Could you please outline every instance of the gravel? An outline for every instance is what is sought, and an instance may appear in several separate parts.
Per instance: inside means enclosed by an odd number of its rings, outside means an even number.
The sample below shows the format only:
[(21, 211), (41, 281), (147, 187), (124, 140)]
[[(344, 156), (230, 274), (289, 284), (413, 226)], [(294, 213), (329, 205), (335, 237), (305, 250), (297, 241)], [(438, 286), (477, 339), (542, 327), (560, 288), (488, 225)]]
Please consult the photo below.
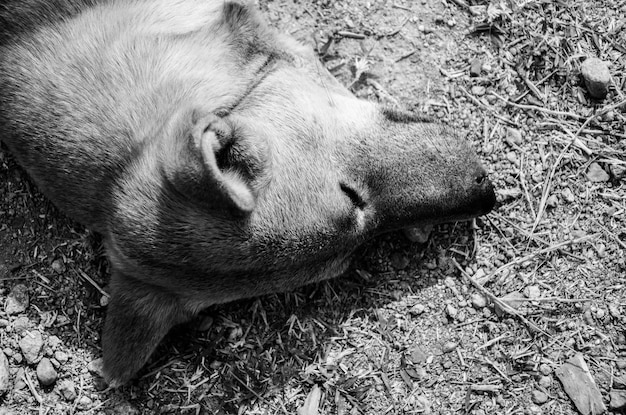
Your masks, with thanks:
[(19, 345), (21, 351), (28, 364), (33, 364), (37, 362), (37, 359), (42, 349), (44, 343), (43, 338), (40, 332), (36, 331), (31, 331), (26, 333), (22, 339), (20, 340)]

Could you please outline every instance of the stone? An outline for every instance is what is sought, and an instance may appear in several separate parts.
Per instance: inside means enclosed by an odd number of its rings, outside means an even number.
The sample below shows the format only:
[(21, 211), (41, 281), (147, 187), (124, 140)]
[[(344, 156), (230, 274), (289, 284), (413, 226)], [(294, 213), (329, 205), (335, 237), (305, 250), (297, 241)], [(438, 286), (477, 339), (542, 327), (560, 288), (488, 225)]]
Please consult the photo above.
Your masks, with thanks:
[(470, 76), (472, 77), (476, 77), (480, 76), (482, 69), (482, 67), (483, 63), (481, 59), (475, 58), (470, 64)]
[(476, 85), (471, 88), (471, 92), (472, 94), (477, 96), (481, 96), (485, 95), (486, 91), (486, 89), (484, 86)]
[(482, 294), (478, 293), (474, 293), (471, 297), (471, 302), (473, 307), (477, 309), (481, 309), (485, 307), (487, 304), (487, 300)]
[(459, 345), (455, 342), (453, 342), (449, 341), (451, 342), (446, 342), (442, 347), (442, 351), (445, 353), (449, 353), (455, 350), (458, 346)]
[(52, 262), (51, 267), (55, 273), (60, 274), (64, 272), (66, 268), (64, 263), (62, 259), (57, 259)]
[(15, 391), (19, 391), (27, 387), (27, 386), (24, 379), (25, 379), (25, 373), (24, 368), (20, 367), (17, 372), (16, 375), (15, 379), (14, 388)]
[(599, 415), (607, 411), (603, 401), (602, 396), (591, 374), (582, 354), (578, 353), (562, 365), (556, 369), (555, 374), (561, 382), (565, 392), (575, 405), (579, 413), (583, 415)]
[(81, 396), (78, 401), (78, 408), (82, 410), (86, 410), (90, 408), (92, 404), (92, 400), (89, 397), (85, 396)]
[(21, 351), (28, 364), (32, 364), (36, 363), (38, 356), (42, 349), (43, 345), (43, 338), (40, 332), (36, 331), (31, 331), (26, 333), (22, 339), (20, 340), (19, 345)]
[(29, 305), (29, 301), (28, 290), (26, 286), (21, 284), (16, 284), (12, 289), (8, 295), (6, 300), (5, 307), (5, 311), (8, 315), (12, 315), (22, 313), (27, 309)]
[(608, 93), (611, 77), (610, 71), (607, 62), (601, 60), (597, 58), (587, 58), (581, 66), (581, 73), (588, 91), (593, 98), (600, 99), (604, 99)]
[(10, 381), (9, 363), (7, 358), (5, 354), (0, 350), (0, 397), (4, 396), (11, 388)]
[(391, 257), (391, 265), (396, 269), (401, 270), (405, 269), (408, 265), (410, 261), (407, 257), (403, 255), (398, 253), (394, 253)]
[(54, 358), (61, 364), (65, 364), (69, 359), (69, 355), (66, 353), (61, 351), (57, 351), (55, 352), (54, 353)]
[(598, 183), (599, 182), (607, 182), (610, 177), (608, 173), (597, 163), (591, 163), (587, 172), (587, 177), (589, 181)]
[(87, 367), (88, 371), (94, 375), (96, 375), (100, 377), (103, 377), (103, 360), (101, 357), (90, 362)]
[(70, 380), (63, 380), (59, 385), (58, 389), (60, 393), (63, 397), (65, 399), (68, 401), (74, 401), (77, 397), (76, 391), (74, 383)]
[(415, 304), (409, 311), (409, 313), (415, 316), (422, 314), (426, 309), (426, 307), (424, 305), (420, 304)]
[(427, 242), (433, 229), (433, 225), (424, 225), (426, 226), (409, 228), (404, 230), (404, 234), (407, 239), (415, 243), (419, 243), (423, 244)]
[(532, 400), (535, 404), (540, 405), (541, 405), (547, 402), (549, 398), (549, 396), (545, 393), (541, 391), (537, 390), (533, 390), (532, 393)]
[(57, 378), (57, 373), (50, 360), (46, 357), (42, 358), (37, 366), (36, 371), (37, 377), (40, 383), (44, 386), (48, 386), (53, 385)]
[(626, 409), (626, 391), (622, 390), (614, 390), (609, 392), (610, 401), (609, 408), (614, 411), (620, 411)]

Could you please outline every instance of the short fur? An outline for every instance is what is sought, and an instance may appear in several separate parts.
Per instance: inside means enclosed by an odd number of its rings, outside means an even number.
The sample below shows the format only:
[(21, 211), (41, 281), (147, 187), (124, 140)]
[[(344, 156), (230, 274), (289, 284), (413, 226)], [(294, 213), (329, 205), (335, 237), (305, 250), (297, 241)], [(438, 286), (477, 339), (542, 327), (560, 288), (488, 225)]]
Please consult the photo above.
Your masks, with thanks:
[(212, 0), (13, 0), (0, 7), (0, 137), (41, 189), (64, 212), (103, 235), (112, 270), (110, 302), (103, 336), (105, 375), (111, 385), (121, 385), (133, 377), (172, 326), (189, 320), (201, 309), (216, 303), (285, 290), (338, 275), (344, 271), (355, 247), (378, 233), (400, 228), (468, 218), (488, 212), (494, 205), (494, 191), (474, 153), (451, 130), (427, 120), (356, 99), (323, 68), (311, 50), (267, 27), (252, 5)]

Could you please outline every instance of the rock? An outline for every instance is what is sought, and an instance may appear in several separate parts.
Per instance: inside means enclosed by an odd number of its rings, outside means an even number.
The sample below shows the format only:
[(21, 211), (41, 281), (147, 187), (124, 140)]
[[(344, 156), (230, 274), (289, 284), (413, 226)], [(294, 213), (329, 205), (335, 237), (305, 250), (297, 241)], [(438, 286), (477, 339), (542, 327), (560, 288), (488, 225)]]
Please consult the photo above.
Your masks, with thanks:
[(605, 412), (606, 408), (603, 402), (602, 396), (597, 386), (581, 353), (577, 354), (554, 371), (562, 384), (565, 392), (569, 397), (582, 415), (599, 415)]
[(571, 190), (572, 189), (566, 188), (564, 188), (561, 192), (561, 196), (569, 203), (574, 203), (576, 200), (575, 196)]
[(551, 374), (552, 373), (552, 369), (550, 365), (543, 363), (539, 365), (539, 371), (542, 375), (547, 376)]
[(98, 376), (103, 377), (103, 360), (101, 357), (90, 362), (87, 367), (88, 371), (94, 375)]
[(458, 312), (457, 308), (450, 304), (449, 303), (446, 307), (446, 314), (447, 314), (449, 318), (453, 319), (457, 316)]
[(481, 96), (485, 95), (486, 91), (486, 89), (484, 86), (476, 85), (471, 88), (471, 92), (472, 94), (477, 96)]
[(57, 274), (60, 274), (64, 272), (66, 268), (62, 259), (57, 259), (52, 262), (51, 267)]
[(66, 353), (61, 351), (57, 351), (55, 352), (54, 353), (54, 358), (61, 364), (65, 364), (69, 359), (69, 355)]
[(49, 337), (47, 342), (50, 347), (54, 350), (62, 344), (62, 342), (57, 336), (53, 335)]
[(546, 206), (552, 208), (554, 208), (558, 206), (558, 198), (555, 194), (551, 194), (546, 201)]
[(609, 408), (614, 411), (620, 411), (626, 408), (626, 391), (620, 390), (613, 390), (615, 391), (610, 391), (609, 395), (610, 399)]
[(618, 360), (616, 363), (617, 370), (618, 369), (622, 370), (626, 369), (626, 360)]
[(487, 304), (487, 300), (482, 294), (478, 293), (474, 293), (471, 297), (471, 302), (474, 308), (479, 309), (480, 309), (484, 308)]
[(4, 396), (9, 390), (11, 386), (10, 383), (10, 376), (8, 359), (2, 351), (0, 351), (0, 397)]
[(538, 405), (541, 405), (547, 402), (549, 398), (549, 396), (545, 393), (541, 391), (537, 390), (533, 390), (532, 393), (532, 401)]
[(455, 342), (446, 342), (442, 347), (442, 351), (445, 353), (449, 353), (455, 350), (458, 346), (459, 345)]
[(426, 307), (424, 305), (420, 304), (415, 304), (409, 311), (409, 313), (416, 316), (422, 314), (426, 309)]
[(482, 69), (482, 67), (483, 63), (481, 59), (476, 58), (471, 62), (470, 67), (470, 76), (472, 77), (476, 77), (480, 76)]
[(581, 73), (588, 91), (591, 96), (598, 99), (604, 99), (608, 93), (611, 77), (610, 71), (607, 63), (597, 58), (587, 58), (581, 66)]
[(74, 383), (70, 380), (63, 380), (60, 384), (58, 388), (59, 391), (62, 396), (68, 401), (73, 401), (75, 400), (77, 396)]
[(38, 357), (41, 350), (43, 346), (43, 339), (41, 333), (37, 331), (31, 331), (26, 333), (19, 343), (20, 348), (22, 353), (28, 364), (32, 364), (36, 363)]
[(539, 299), (541, 294), (539, 286), (533, 285), (529, 286), (524, 289), (524, 295), (529, 299)]
[(522, 134), (520, 130), (518, 129), (507, 127), (506, 132), (505, 140), (510, 146), (514, 148), (521, 145), (523, 143)]
[(404, 234), (406, 238), (415, 243), (422, 243), (422, 244), (427, 242), (433, 229), (433, 225), (425, 225), (427, 226), (409, 228), (404, 230)]
[(21, 334), (31, 326), (30, 321), (27, 316), (18, 316), (13, 322), (11, 326), (12, 330), (17, 334)]
[(29, 301), (28, 290), (26, 286), (21, 284), (16, 284), (12, 289), (8, 295), (6, 300), (5, 307), (5, 311), (8, 315), (12, 315), (22, 313), (27, 309), (29, 305)]
[(55, 369), (49, 359), (44, 357), (41, 360), (37, 366), (36, 371), (37, 377), (40, 383), (44, 386), (50, 386), (56, 381), (57, 377), (57, 373)]
[(539, 386), (540, 386), (546, 389), (550, 388), (552, 384), (552, 380), (551, 376), (541, 376), (538, 381)]
[(597, 163), (592, 163), (589, 167), (587, 173), (587, 177), (589, 181), (594, 182), (607, 182), (610, 178), (608, 173)]
[(626, 166), (623, 165), (613, 164), (611, 165), (610, 166), (610, 170), (612, 174), (616, 180), (621, 180), (626, 178)]
[(78, 401), (78, 408), (82, 410), (86, 410), (90, 408), (92, 404), (92, 401), (89, 397), (85, 396), (81, 396)]
[(401, 270), (405, 269), (408, 265), (410, 261), (407, 257), (403, 255), (398, 253), (394, 253), (391, 257), (391, 265), (396, 269)]

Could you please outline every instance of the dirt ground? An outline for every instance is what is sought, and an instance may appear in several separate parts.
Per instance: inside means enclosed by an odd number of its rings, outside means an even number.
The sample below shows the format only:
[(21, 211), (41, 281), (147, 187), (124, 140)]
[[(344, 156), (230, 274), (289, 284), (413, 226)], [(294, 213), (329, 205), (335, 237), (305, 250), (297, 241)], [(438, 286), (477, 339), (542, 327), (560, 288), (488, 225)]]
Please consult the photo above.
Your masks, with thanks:
[[(326, 66), (359, 96), (431, 114), (467, 134), (489, 170), (498, 192), (498, 210), (474, 222), (438, 226), (426, 244), (412, 243), (401, 233), (387, 235), (361, 248), (350, 270), (342, 278), (289, 292), (211, 308), (197, 321), (173, 330), (135, 382), (118, 390), (109, 390), (98, 375), (101, 330), (106, 309), (107, 265), (97, 238), (58, 212), (31, 183), (4, 148), (0, 148), (0, 305), (0, 344), (9, 366), (9, 389), (0, 400), (0, 414), (128, 413), (255, 414), (579, 414), (558, 376), (567, 360), (580, 353), (589, 368), (591, 381), (579, 384), (578, 397), (597, 392), (611, 414), (626, 409), (626, 153), (625, 104), (626, 1), (588, 1), (346, 0), (266, 0), (259, 5), (272, 24), (315, 45)], [(592, 99), (580, 77), (581, 62), (593, 55), (608, 62), (612, 80), (605, 100)], [(56, 377), (50, 386), (41, 386), (36, 371), (41, 359), (49, 359)], [(8, 311), (22, 285), (30, 302), (24, 311)], [(25, 352), (24, 341), (36, 349), (32, 357)]]

